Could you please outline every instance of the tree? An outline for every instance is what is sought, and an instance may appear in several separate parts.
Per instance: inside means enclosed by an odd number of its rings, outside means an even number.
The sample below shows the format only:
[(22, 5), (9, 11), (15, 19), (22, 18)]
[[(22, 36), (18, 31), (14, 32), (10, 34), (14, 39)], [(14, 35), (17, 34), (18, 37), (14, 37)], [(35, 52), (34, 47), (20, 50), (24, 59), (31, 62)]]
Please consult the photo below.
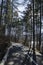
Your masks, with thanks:
[[(32, 10), (31, 5), (32, 4), (27, 4), (27, 8), (25, 14), (24, 12), (24, 16), (23, 20), (25, 24), (25, 30), (26, 34), (25, 37), (24, 44), (28, 45), (27, 41), (28, 37), (27, 33), (28, 34), (31, 34), (31, 29), (32, 31), (31, 25), (31, 21), (29, 21), (31, 18), (32, 13), (31, 15), (31, 8)], [(29, 33), (29, 31), (30, 31), (30, 32)]]
[(38, 22), (37, 25), (38, 26), (40, 30), (39, 31), (39, 35), (38, 33), (39, 37), (38, 36), (39, 40), (39, 47), (38, 47), (40, 51), (41, 41), (41, 23), (42, 25), (41, 18), (41, 0), (37, 1), (39, 0), (35, 0), (37, 9), (37, 14), (39, 14), (39, 10), (40, 11), (40, 15), (37, 15), (38, 16), (37, 19)]

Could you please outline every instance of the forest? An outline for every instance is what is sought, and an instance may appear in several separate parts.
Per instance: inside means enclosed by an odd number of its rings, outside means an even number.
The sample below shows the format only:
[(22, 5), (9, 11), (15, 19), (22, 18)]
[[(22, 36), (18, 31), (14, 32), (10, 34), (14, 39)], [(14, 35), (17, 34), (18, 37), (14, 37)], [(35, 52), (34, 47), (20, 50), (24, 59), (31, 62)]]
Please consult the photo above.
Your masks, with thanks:
[[(43, 65), (43, 0), (0, 0), (0, 65)], [(20, 57), (22, 59), (20, 62)], [(15, 57), (16, 54), (17, 56)], [(18, 58), (16, 57), (18, 56)], [(14, 57), (14, 60), (13, 58)]]

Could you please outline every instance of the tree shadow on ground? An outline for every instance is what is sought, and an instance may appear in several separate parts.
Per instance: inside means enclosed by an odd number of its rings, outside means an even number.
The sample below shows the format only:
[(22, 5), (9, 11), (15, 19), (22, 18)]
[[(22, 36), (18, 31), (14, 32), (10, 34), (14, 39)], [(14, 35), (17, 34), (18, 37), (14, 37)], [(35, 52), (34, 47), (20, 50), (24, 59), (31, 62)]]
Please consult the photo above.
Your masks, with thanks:
[[(13, 46), (10, 50), (7, 58), (7, 61), (5, 62), (5, 65), (23, 65), (23, 62), (26, 56), (26, 54), (25, 54), (26, 52), (29, 52), (25, 50), (23, 50), (23, 47), (22, 46), (21, 47), (18, 47), (18, 46)], [(27, 60), (25, 62), (24, 65), (30, 65), (30, 58), (27, 58)], [(25, 52), (25, 53), (24, 53)]]

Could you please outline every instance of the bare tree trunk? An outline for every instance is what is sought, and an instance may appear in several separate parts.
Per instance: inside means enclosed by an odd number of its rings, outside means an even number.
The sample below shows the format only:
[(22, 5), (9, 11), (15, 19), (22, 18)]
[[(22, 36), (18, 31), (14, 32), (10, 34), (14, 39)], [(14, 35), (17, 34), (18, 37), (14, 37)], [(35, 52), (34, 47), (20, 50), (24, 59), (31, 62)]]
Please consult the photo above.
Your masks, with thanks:
[[(35, 26), (34, 15), (34, 0), (33, 1), (33, 60), (36, 61), (35, 49)], [(33, 63), (32, 61), (32, 65), (36, 65)]]
[(39, 49), (40, 51), (41, 41), (41, 0), (40, 1), (40, 30), (39, 41)]

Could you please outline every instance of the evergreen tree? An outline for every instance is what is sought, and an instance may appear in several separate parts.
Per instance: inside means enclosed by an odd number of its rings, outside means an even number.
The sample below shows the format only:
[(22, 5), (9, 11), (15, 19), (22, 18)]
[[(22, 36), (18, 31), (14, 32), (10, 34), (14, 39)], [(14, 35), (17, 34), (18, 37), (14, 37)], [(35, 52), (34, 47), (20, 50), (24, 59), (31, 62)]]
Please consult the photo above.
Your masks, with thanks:
[(26, 33), (24, 43), (24, 44), (29, 45), (27, 44), (26, 44), (27, 38), (28, 40), (28, 35), (27, 34), (30, 34), (31, 36), (31, 32), (28, 31), (31, 31), (31, 21), (29, 21), (31, 18), (31, 4), (28, 4), (27, 7), (27, 9), (25, 13), (24, 14), (23, 20), (25, 24), (25, 31)]

